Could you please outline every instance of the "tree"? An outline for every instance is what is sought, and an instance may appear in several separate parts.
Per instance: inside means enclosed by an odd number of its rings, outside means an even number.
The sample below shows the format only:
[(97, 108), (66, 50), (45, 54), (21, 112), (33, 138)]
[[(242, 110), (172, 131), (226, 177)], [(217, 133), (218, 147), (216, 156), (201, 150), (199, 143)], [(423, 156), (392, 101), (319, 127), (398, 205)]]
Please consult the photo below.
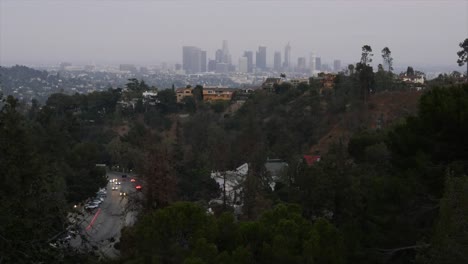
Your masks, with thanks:
[(361, 60), (360, 63), (364, 65), (367, 65), (372, 62), (372, 58), (373, 54), (370, 52), (372, 52), (372, 48), (368, 45), (364, 45), (362, 48)]
[(355, 66), (353, 64), (349, 64), (348, 67), (349, 75), (353, 75), (354, 73)]
[(466, 38), (463, 42), (459, 43), (459, 47), (463, 49), (459, 51), (458, 50), (457, 54), (459, 58), (457, 61), (457, 62), (460, 67), (466, 64), (467, 68), (466, 77), (467, 83), (468, 81), (468, 38)]
[(382, 57), (384, 61), (384, 63), (388, 66), (388, 70), (390, 73), (393, 69), (393, 58), (391, 56), (391, 52), (389, 48), (387, 47), (385, 47), (382, 51)]
[(359, 74), (359, 79), (361, 83), (361, 98), (366, 101), (369, 93), (373, 91), (374, 77), (373, 68), (368, 64), (372, 62), (372, 48), (368, 45), (364, 45), (362, 48), (361, 60), (357, 65), (356, 69)]

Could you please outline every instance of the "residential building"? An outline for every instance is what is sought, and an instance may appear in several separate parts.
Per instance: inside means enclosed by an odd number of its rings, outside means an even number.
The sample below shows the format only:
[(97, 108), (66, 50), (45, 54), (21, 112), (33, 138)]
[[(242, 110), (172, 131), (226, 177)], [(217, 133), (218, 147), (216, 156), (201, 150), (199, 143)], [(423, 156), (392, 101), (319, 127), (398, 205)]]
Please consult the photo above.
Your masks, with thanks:
[(176, 91), (176, 95), (177, 101), (178, 103), (182, 102), (185, 97), (193, 97), (193, 88), (189, 87), (185, 87), (187, 88), (177, 88)]
[(293, 78), (295, 79), (290, 79), (288, 82), (292, 84), (292, 86), (296, 88), (300, 83), (309, 84), (309, 79), (307, 78)]
[(204, 87), (203, 90), (203, 100), (206, 101), (230, 101), (237, 90), (238, 89), (228, 88), (208, 88)]
[(266, 90), (270, 92), (274, 92), (274, 88), (275, 84), (279, 84), (282, 83), (282, 78), (277, 78), (269, 77), (264, 81), (262, 85), (262, 89)]

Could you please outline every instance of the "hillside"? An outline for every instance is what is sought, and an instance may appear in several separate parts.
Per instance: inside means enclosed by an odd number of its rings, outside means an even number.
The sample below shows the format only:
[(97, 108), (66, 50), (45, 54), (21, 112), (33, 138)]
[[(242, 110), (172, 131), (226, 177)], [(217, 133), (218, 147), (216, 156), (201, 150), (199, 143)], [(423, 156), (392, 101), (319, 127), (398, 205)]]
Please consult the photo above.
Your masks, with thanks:
[(334, 115), (329, 114), (328, 118), (331, 129), (319, 140), (317, 144), (313, 145), (310, 150), (311, 154), (323, 154), (327, 152), (329, 147), (332, 143), (341, 142), (346, 145), (352, 134), (358, 130), (368, 128), (372, 129), (385, 128), (404, 117), (411, 115), (415, 115), (417, 112), (418, 101), (423, 92), (420, 91), (386, 91), (376, 94), (370, 97), (367, 106), (348, 110), (347, 112)]

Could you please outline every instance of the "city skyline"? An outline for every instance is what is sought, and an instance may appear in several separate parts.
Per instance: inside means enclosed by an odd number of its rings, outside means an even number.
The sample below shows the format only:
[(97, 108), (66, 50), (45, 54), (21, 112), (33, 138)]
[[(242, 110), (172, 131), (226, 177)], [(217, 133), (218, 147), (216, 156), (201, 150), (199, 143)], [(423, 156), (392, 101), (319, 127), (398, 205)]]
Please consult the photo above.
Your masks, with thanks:
[[(93, 1), (67, 2), (47, 0), (39, 2), (2, 0), (0, 4), (0, 65), (30, 64), (57, 64), (68, 61), (79, 65), (94, 64), (115, 64), (157, 65), (166, 62), (170, 64), (182, 63), (181, 46), (196, 46), (207, 52), (207, 60), (212, 59), (222, 40), (229, 40), (229, 52), (232, 57), (231, 63), (236, 65), (239, 58), (243, 57), (245, 51), (257, 51), (259, 46), (267, 46), (266, 63), (271, 68), (275, 51), (281, 51), (284, 60), (284, 47), (289, 42), (292, 48), (290, 61), (293, 65), (301, 57), (309, 58), (312, 51), (332, 66), (334, 59), (341, 59), (342, 66), (359, 61), (362, 46), (368, 44), (373, 48), (375, 67), (381, 62), (380, 51), (388, 45), (392, 53), (396, 67), (428, 65), (455, 66), (457, 45), (468, 33), (468, 1), (375, 1), (326, 2), (280, 1), (237, 1), (233, 3), (220, 3), (206, 0), (194, 2), (182, 1), (171, 2), (159, 1)], [(280, 14), (287, 19), (275, 21), (275, 14)], [(435, 13), (439, 19), (432, 19)]]

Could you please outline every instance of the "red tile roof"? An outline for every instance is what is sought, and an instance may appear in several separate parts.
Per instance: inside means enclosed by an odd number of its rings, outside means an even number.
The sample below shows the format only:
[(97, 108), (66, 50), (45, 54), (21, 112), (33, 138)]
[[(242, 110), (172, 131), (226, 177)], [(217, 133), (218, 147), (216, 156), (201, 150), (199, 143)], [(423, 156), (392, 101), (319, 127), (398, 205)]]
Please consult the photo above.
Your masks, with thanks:
[(303, 157), (307, 164), (307, 165), (311, 166), (312, 165), (316, 162), (320, 161), (320, 157), (322, 156), (316, 155), (304, 155)]

